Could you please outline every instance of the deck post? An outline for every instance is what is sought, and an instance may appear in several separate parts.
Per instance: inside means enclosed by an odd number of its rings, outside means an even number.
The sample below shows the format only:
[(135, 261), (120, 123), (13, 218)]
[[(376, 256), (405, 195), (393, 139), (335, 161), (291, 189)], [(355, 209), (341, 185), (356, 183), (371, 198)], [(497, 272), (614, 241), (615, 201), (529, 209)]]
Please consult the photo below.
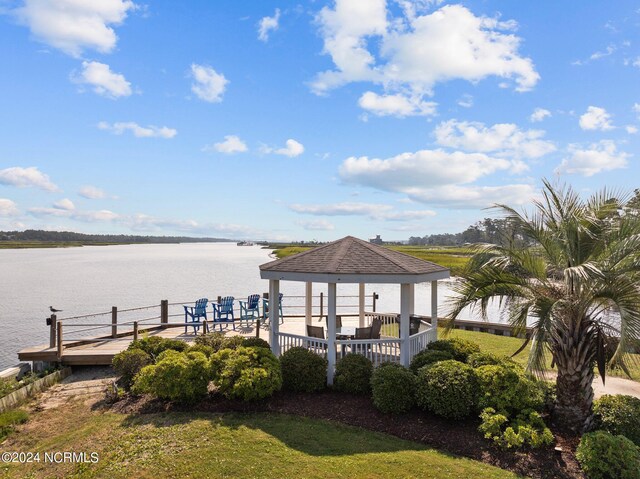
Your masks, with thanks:
[(138, 340), (139, 332), (139, 328), (138, 323), (136, 320), (133, 324), (133, 340), (136, 341)]
[(116, 338), (117, 336), (117, 308), (116, 306), (112, 306), (112, 313), (111, 311), (112, 319), (112, 323), (111, 334), (112, 338)]
[(336, 283), (328, 283), (328, 300), (327, 323), (327, 338), (328, 342), (327, 357), (328, 362), (327, 375), (327, 383), (329, 386), (333, 385), (334, 372), (336, 361), (336, 347), (335, 343), (336, 335), (336, 302), (337, 290)]
[(372, 311), (375, 312), (376, 312), (376, 304), (378, 298), (379, 300), (379, 295), (375, 292), (373, 292), (372, 295)]
[(409, 367), (410, 361), (410, 337), (409, 339), (410, 331), (410, 284), (404, 282), (401, 286), (401, 297), (400, 330), (400, 340), (401, 344), (400, 353), (400, 362), (404, 367)]
[(278, 305), (273, 303), (279, 298), (280, 289), (279, 280), (270, 279), (269, 282), (269, 310), (270, 332), (270, 342), (272, 351), (275, 356), (280, 356), (279, 331), (279, 309)]
[(435, 327), (436, 337), (437, 338), (438, 314), (438, 297), (437, 280), (431, 282), (431, 326)]
[(365, 283), (359, 283), (359, 327), (361, 328), (365, 327)]
[(313, 282), (306, 282), (305, 293), (305, 325), (312, 325), (312, 312), (313, 290)]
[[(168, 322), (168, 300), (164, 299), (166, 300), (161, 300), (160, 309), (161, 324), (167, 324)], [(162, 326), (162, 329), (166, 329), (166, 326)]]
[(50, 319), (50, 347), (52, 348), (56, 347), (57, 316), (55, 314), (51, 314)]
[(58, 321), (57, 326), (57, 357), (58, 361), (61, 361), (63, 349), (63, 323)]

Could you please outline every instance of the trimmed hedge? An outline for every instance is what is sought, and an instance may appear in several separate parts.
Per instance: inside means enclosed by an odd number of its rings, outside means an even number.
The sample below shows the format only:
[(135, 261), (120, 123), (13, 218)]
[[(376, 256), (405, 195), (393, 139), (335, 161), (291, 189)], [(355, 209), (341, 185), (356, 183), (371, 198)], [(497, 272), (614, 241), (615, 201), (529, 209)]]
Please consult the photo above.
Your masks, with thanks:
[(270, 350), (260, 347), (239, 347), (235, 349), (224, 349), (211, 356), (211, 377), (214, 385), (222, 395), (231, 399), (240, 399), (246, 401), (262, 399), (270, 396), (282, 388), (282, 374), (279, 361)]
[(385, 413), (398, 414), (408, 412), (415, 404), (415, 400), (417, 380), (414, 374), (408, 369), (399, 364), (391, 363), (384, 363), (373, 371), (371, 378), (371, 384), (373, 403), (376, 408)]
[(597, 429), (602, 429), (614, 435), (622, 435), (633, 442), (640, 447), (640, 399), (626, 395), (604, 395), (594, 402), (595, 425)]
[(350, 353), (337, 361), (334, 381), (334, 385), (337, 390), (347, 392), (353, 394), (368, 394), (370, 391), (370, 383), (373, 370), (372, 362), (364, 356), (354, 353)]
[(507, 356), (499, 356), (492, 353), (485, 352), (481, 352), (474, 353), (469, 355), (466, 362), (470, 365), (475, 368), (488, 365), (513, 365), (518, 366), (517, 363)]
[(327, 367), (328, 364), (326, 359), (303, 347), (293, 347), (280, 356), (280, 362), (282, 373), (283, 385), (283, 389), (291, 391), (304, 392), (313, 392), (322, 390), (326, 387)]
[(543, 388), (538, 386), (537, 382), (526, 377), (523, 368), (517, 365), (501, 365), (486, 365), (475, 368), (479, 386), (479, 392), (478, 405), (480, 409), (492, 408), (500, 412), (505, 412), (511, 414), (517, 414), (526, 409), (542, 410), (545, 400)]
[(605, 431), (597, 431), (583, 435), (576, 451), (576, 458), (589, 479), (640, 479), (640, 450), (632, 441), (621, 435), (615, 436)]
[(261, 338), (253, 337), (246, 337), (248, 338), (244, 338), (244, 340), (242, 344), (243, 347), (260, 347), (264, 348), (269, 349), (271, 348), (268, 342), (265, 340)]
[(446, 418), (457, 419), (467, 417), (476, 410), (478, 398), (478, 381), (474, 369), (464, 363), (454, 360), (446, 360), (421, 368), (418, 373), (418, 381), (416, 395), (416, 401), (418, 406), (435, 414)]
[(410, 368), (413, 373), (417, 374), (419, 369), (425, 366), (441, 361), (453, 359), (453, 356), (450, 352), (438, 350), (432, 350), (426, 349), (416, 354), (411, 361)]
[(144, 367), (153, 363), (153, 357), (142, 349), (127, 349), (115, 355), (112, 361), (112, 365), (114, 370), (119, 377), (118, 383), (125, 389), (129, 390), (133, 383), (135, 377)]
[(131, 343), (128, 348), (129, 350), (138, 349), (145, 351), (147, 353), (156, 361), (161, 353), (167, 350), (172, 350), (181, 352), (186, 350), (190, 346), (185, 342), (180, 340), (165, 338), (158, 336), (149, 336)]
[(523, 412), (517, 416), (516, 420), (510, 423), (507, 415), (498, 413), (492, 408), (485, 408), (480, 415), (482, 422), (478, 429), (483, 433), (486, 439), (492, 439), (499, 447), (507, 449), (512, 448), (519, 448), (525, 446), (529, 446), (536, 448), (552, 444), (554, 440), (553, 435), (540, 416), (537, 412), (529, 410)]
[(427, 350), (432, 350), (445, 351), (451, 354), (455, 360), (462, 362), (466, 362), (469, 356), (480, 351), (480, 347), (477, 343), (459, 338), (453, 338), (449, 339), (445, 339), (434, 341), (427, 346)]

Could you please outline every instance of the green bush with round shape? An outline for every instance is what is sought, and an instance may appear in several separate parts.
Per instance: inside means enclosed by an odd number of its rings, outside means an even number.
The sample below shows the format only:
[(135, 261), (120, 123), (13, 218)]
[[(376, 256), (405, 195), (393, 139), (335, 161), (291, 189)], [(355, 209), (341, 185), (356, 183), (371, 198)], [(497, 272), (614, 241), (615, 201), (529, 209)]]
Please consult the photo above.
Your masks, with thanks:
[(166, 350), (159, 355), (156, 363), (143, 368), (134, 380), (132, 391), (137, 394), (148, 393), (160, 398), (187, 403), (192, 403), (206, 396), (208, 390), (209, 376), (209, 362), (204, 354), (200, 352), (180, 352), (172, 350)]
[(477, 377), (473, 368), (467, 364), (454, 360), (446, 360), (421, 368), (418, 373), (417, 380), (416, 401), (418, 406), (439, 416), (454, 419), (461, 419), (467, 417), (476, 410), (478, 395)]
[(144, 367), (153, 363), (153, 360), (150, 354), (140, 349), (127, 349), (115, 355), (112, 361), (112, 365), (114, 370), (119, 377), (118, 384), (128, 391), (133, 383), (134, 378)]
[(150, 336), (132, 342), (127, 349), (141, 349), (147, 353), (156, 361), (161, 353), (167, 350), (172, 350), (180, 352), (185, 351), (190, 346), (185, 342), (180, 340), (165, 338), (158, 336)]
[(472, 354), (480, 352), (480, 347), (477, 343), (459, 338), (452, 338), (450, 339), (445, 339), (434, 341), (427, 346), (427, 349), (432, 350), (446, 351), (452, 355), (455, 360), (462, 362), (466, 362), (468, 357)]
[(231, 399), (240, 399), (244, 401), (251, 401), (270, 397), (275, 392), (280, 390), (282, 386), (282, 374), (279, 361), (270, 350), (260, 347), (239, 347), (235, 349), (223, 349), (211, 356), (211, 373), (212, 381), (218, 392)]
[(502, 356), (496, 355), (492, 353), (482, 351), (469, 355), (466, 362), (470, 365), (475, 368), (488, 365), (500, 365), (513, 366), (518, 367), (519, 365), (517, 363), (507, 356)]
[(265, 340), (261, 338), (253, 337), (246, 337), (248, 338), (244, 338), (244, 340), (242, 344), (243, 347), (260, 347), (268, 349), (270, 349), (270, 347), (269, 343)]
[(417, 381), (416, 376), (408, 369), (396, 363), (384, 363), (373, 371), (371, 378), (371, 386), (373, 403), (376, 408), (385, 413), (396, 414), (401, 414), (409, 411), (415, 404), (415, 400)]
[(215, 350), (210, 346), (202, 344), (193, 344), (185, 351), (188, 352), (199, 352), (203, 354), (209, 359), (211, 355), (215, 353)]
[(613, 435), (605, 431), (596, 431), (583, 435), (576, 451), (576, 457), (586, 475), (590, 479), (640, 479), (640, 449), (632, 441), (621, 435)]
[(426, 349), (416, 354), (411, 361), (410, 366), (410, 370), (415, 374), (417, 374), (418, 370), (422, 367), (441, 361), (453, 359), (452, 353), (446, 351), (436, 350), (432, 350)]
[(594, 402), (595, 425), (597, 429), (602, 429), (614, 435), (622, 435), (633, 442), (640, 447), (640, 399), (632, 396), (624, 395), (604, 395)]
[(298, 392), (314, 392), (322, 390), (326, 387), (327, 370), (327, 360), (319, 355), (303, 347), (295, 347), (288, 350), (280, 356), (280, 363), (282, 372), (283, 384), (283, 389)]
[(196, 336), (194, 341), (196, 345), (206, 346), (212, 348), (214, 352), (224, 349), (223, 346), (224, 343), (227, 338), (224, 333), (215, 331), (200, 335), (201, 336)]
[(372, 362), (364, 356), (353, 353), (349, 353), (337, 361), (334, 382), (334, 386), (337, 390), (353, 394), (368, 394), (370, 391), (370, 383), (373, 370)]
[(543, 389), (533, 380), (528, 378), (520, 366), (515, 367), (510, 365), (499, 364), (501, 365), (489, 365), (481, 366), (475, 369), (478, 380), (479, 390), (478, 405), (480, 409), (490, 408), (511, 414), (517, 414), (525, 409), (542, 410), (545, 399)]
[(553, 435), (542, 418), (537, 412), (530, 410), (526, 410), (519, 414), (514, 421), (509, 421), (507, 415), (498, 413), (492, 408), (485, 408), (480, 415), (481, 423), (478, 430), (483, 433), (486, 439), (492, 439), (496, 445), (504, 449), (519, 448), (525, 446), (536, 448), (547, 446), (553, 443), (554, 439)]

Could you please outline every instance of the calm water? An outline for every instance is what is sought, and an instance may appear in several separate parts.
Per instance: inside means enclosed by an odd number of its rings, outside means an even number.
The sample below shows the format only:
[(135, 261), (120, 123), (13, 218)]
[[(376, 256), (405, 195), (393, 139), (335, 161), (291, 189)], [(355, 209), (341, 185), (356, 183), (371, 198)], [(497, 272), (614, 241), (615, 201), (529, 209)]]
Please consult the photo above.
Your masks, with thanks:
[[(243, 298), (252, 293), (268, 292), (268, 281), (260, 279), (258, 266), (271, 260), (269, 251), (257, 247), (239, 247), (232, 243), (201, 243), (203, 244), (135, 245), (49, 249), (0, 250), (0, 370), (17, 363), (17, 351), (22, 348), (48, 342), (49, 334), (45, 321), (49, 314), (49, 306), (64, 310), (58, 317), (65, 317), (110, 311), (112, 306), (122, 309), (159, 304), (163, 298), (171, 303), (192, 302), (201, 297), (214, 298), (227, 295)], [(377, 311), (399, 311), (400, 287), (395, 285), (367, 285), (367, 296), (374, 291), (380, 293)], [(304, 314), (303, 299), (291, 297), (304, 295), (304, 283), (283, 282), (280, 287), (285, 296), (285, 314)], [(423, 284), (416, 287), (416, 314), (430, 314), (430, 284)], [(357, 285), (338, 285), (338, 295), (357, 295)], [(451, 282), (439, 283), (439, 304), (446, 300)], [(152, 310), (129, 313), (126, 319), (134, 319), (131, 315), (138, 314), (147, 317), (158, 314), (159, 307)], [(357, 304), (357, 298), (343, 298), (338, 300), (338, 307)], [(82, 322), (110, 322), (110, 315), (87, 319)], [(326, 286), (316, 284), (313, 294), (326, 293)], [(170, 313), (179, 313), (181, 306), (172, 306)], [(372, 302), (368, 296), (367, 306)]]

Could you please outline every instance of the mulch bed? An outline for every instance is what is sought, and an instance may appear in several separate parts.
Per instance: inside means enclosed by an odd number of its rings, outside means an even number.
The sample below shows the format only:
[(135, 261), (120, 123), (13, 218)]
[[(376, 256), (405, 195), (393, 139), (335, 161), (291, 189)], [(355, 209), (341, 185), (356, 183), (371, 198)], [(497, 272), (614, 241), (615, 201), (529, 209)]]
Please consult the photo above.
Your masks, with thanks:
[[(556, 444), (550, 447), (523, 451), (505, 451), (495, 446), (478, 432), (479, 420), (449, 421), (418, 410), (399, 416), (386, 415), (377, 410), (369, 397), (351, 395), (334, 391), (327, 391), (320, 393), (310, 394), (280, 393), (267, 400), (251, 404), (227, 400), (218, 396), (212, 396), (194, 406), (187, 406), (145, 397), (136, 398), (130, 397), (117, 402), (111, 406), (114, 411), (127, 414), (139, 414), (174, 411), (196, 411), (222, 413), (231, 412), (273, 412), (329, 420), (391, 435), (424, 444), (446, 452), (474, 459), (532, 478), (584, 478), (574, 454), (579, 438), (559, 435), (555, 430)], [(561, 447), (561, 452), (556, 451), (553, 447)]]

